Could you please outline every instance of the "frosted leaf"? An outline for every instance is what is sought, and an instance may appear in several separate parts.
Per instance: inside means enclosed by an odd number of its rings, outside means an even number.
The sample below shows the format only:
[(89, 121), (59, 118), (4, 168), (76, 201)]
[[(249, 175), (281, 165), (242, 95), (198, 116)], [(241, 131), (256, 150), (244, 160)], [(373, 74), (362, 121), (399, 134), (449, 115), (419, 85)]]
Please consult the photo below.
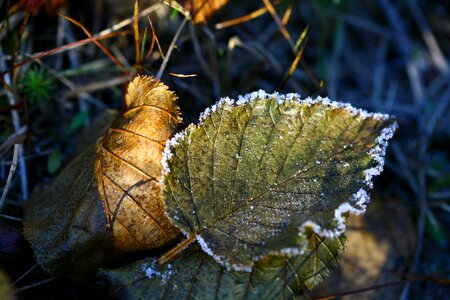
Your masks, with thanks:
[(159, 266), (156, 259), (151, 258), (117, 269), (100, 271), (100, 278), (108, 282), (114, 292), (114, 296), (119, 299), (299, 299), (304, 293), (304, 287), (311, 289), (328, 276), (331, 270), (337, 263), (337, 252), (343, 248), (344, 238), (323, 239), (314, 234), (309, 234), (309, 248), (304, 248), (301, 255), (297, 248), (283, 250), (282, 254), (270, 255), (258, 260), (250, 273), (228, 270), (219, 264), (195, 245), (189, 248), (182, 254), (174, 259), (169, 265)]
[(348, 213), (362, 213), (369, 198), (367, 191), (371, 186), (372, 177), (381, 173), (388, 139), (392, 137), (396, 127), (395, 121), (387, 115), (377, 113), (373, 114), (346, 104), (332, 101), (327, 98), (301, 99), (298, 94), (278, 95), (259, 91), (240, 97), (236, 103), (228, 98), (223, 99), (202, 115), (199, 125), (191, 125), (167, 143), (163, 158), (163, 165), (171, 171), (163, 176), (163, 191), (166, 214), (183, 233), (197, 239), (204, 250), (227, 268), (250, 271), (254, 261), (268, 254), (279, 253), (297, 253), (302, 247), (294, 243), (296, 236), (305, 234), (305, 230), (309, 229), (322, 236), (336, 237), (345, 230), (344, 215)]

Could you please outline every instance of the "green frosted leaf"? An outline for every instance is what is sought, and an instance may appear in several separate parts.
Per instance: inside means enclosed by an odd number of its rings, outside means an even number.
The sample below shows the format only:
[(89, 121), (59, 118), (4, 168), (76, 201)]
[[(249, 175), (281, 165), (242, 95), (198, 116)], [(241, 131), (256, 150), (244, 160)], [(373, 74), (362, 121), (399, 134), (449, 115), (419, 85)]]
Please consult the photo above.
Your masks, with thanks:
[(238, 270), (250, 271), (254, 261), (268, 254), (289, 252), (294, 255), (300, 251), (295, 239), (309, 227), (322, 237), (337, 237), (345, 230), (345, 215), (349, 212), (362, 214), (369, 199), (367, 191), (371, 186), (372, 177), (381, 173), (388, 139), (392, 137), (396, 127), (395, 121), (387, 115), (368, 113), (345, 104), (332, 102), (324, 98), (300, 100), (297, 94), (281, 95), (269, 95), (261, 91), (240, 98), (237, 102), (225, 98), (203, 114), (199, 125), (191, 125), (168, 142), (163, 157), (164, 174), (163, 187), (165, 208), (169, 218), (186, 236), (195, 237), (205, 251), (223, 265)]
[(305, 287), (310, 289), (322, 281), (329, 273), (331, 268), (337, 264), (336, 256), (338, 251), (342, 249), (344, 238), (322, 239), (314, 234), (310, 234), (309, 248), (304, 250), (304, 254), (291, 257), (287, 255), (268, 256), (256, 262), (251, 273), (228, 270), (216, 262), (196, 245), (189, 248), (169, 264), (159, 266), (156, 259), (151, 258), (117, 269), (100, 271), (99, 276), (111, 285), (115, 297), (121, 299), (279, 299), (293, 299), (302, 294)]

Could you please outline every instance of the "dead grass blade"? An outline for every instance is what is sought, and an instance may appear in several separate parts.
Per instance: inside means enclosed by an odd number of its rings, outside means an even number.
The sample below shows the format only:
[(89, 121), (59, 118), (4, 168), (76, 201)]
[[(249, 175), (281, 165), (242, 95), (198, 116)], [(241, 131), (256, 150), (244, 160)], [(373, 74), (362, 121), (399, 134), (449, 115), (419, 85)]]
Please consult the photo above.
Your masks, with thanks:
[(272, 16), (278, 26), (280, 31), (286, 40), (290, 45), (293, 50), (295, 46), (292, 39), (288, 31), (279, 16), (271, 2), (268, 0), (262, 0), (267, 9)]
[[(139, 0), (135, 0), (134, 11), (133, 29), (134, 33), (135, 47), (135, 62), (137, 69), (141, 62), (140, 61), (140, 44), (139, 39), (140, 41), (139, 32)], [(137, 71), (139, 72), (139, 68)]]
[(233, 19), (219, 23), (216, 24), (215, 27), (218, 30), (237, 25), (254, 19), (267, 13), (267, 7), (263, 7), (247, 15)]
[(170, 58), (171, 54), (180, 35), (182, 30), (186, 24), (188, 20), (189, 19), (185, 18), (180, 25), (176, 33), (173, 38), (165, 56), (158, 72), (156, 76), (156, 79), (160, 80)]
[(91, 37), (71, 43), (38, 54), (32, 57), (21, 62), (16, 64), (10, 68), (4, 70), (0, 72), (0, 76), (3, 76), (8, 73), (21, 66), (41, 58), (59, 53), (76, 48), (95, 41), (106, 39), (116, 36), (132, 34), (130, 31), (122, 31), (120, 32), (115, 32), (105, 35), (101, 36)]
[(20, 129), (8, 137), (0, 146), (0, 157), (3, 157), (7, 152), (12, 147), (16, 144), (21, 144), (24, 139), (26, 135), (27, 131), (27, 126), (22, 126)]
[(286, 26), (289, 21), (290, 18), (292, 14), (292, 9), (294, 1), (292, 0), (291, 0), (287, 9), (284, 15), (283, 16), (282, 20), (281, 20), (283, 25)]
[(151, 43), (144, 60), (146, 62), (150, 60), (150, 57), (153, 52), (155, 44), (156, 40), (157, 42), (157, 37), (155, 32), (153, 26), (151, 26), (152, 34), (152, 39)]
[(301, 46), (299, 50), (298, 50), (294, 60), (290, 67), (287, 75), (280, 85), (279, 89), (285, 88), (284, 87), (292, 76), (297, 68), (302, 56), (307, 43), (307, 36), (309, 27), (307, 25), (299, 37), (295, 46), (294, 45), (294, 49), (296, 49), (300, 46)]
[[(94, 39), (91, 41), (104, 52), (121, 70), (127, 73), (129, 73), (128, 72), (123, 64), (105, 47), (98, 41), (98, 40)], [(89, 38), (94, 38), (94, 36), (86, 29), (84, 25), (70, 17), (67, 16), (61, 13), (57, 13), (69, 21), (83, 30), (83, 31)]]
[(7, 179), (5, 186), (3, 190), (2, 196), (0, 200), (0, 212), (2, 211), (5, 204), (7, 193), (8, 193), (12, 178), (15, 172), (17, 165), (19, 152), (21, 144), (15, 144), (14, 147), (13, 157), (11, 165)]

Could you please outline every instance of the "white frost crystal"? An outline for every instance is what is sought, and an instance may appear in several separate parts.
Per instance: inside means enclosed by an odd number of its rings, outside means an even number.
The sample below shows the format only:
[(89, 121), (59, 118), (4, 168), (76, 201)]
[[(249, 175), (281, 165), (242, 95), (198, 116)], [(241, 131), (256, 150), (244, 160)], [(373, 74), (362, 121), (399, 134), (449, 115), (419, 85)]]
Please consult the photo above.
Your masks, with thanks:
[(167, 282), (167, 281), (174, 273), (173, 269), (171, 264), (168, 264), (165, 266), (163, 271), (158, 271), (157, 268), (158, 263), (155, 259), (151, 264), (150, 266), (146, 263), (143, 264), (142, 269), (146, 275), (149, 279), (156, 277), (160, 278), (162, 284), (168, 283)]

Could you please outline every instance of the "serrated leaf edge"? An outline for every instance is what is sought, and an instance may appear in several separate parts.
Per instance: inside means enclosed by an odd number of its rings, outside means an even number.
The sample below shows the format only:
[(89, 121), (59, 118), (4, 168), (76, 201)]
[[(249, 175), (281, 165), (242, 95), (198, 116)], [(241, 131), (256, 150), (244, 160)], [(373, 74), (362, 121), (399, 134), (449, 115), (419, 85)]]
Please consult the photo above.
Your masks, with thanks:
[[(371, 113), (363, 109), (355, 108), (349, 103), (332, 101), (327, 97), (323, 97), (319, 96), (315, 98), (308, 97), (303, 100), (298, 93), (280, 94), (277, 91), (271, 94), (267, 93), (263, 90), (259, 90), (248, 94), (239, 95), (237, 101), (227, 97), (221, 98), (217, 103), (210, 107), (200, 114), (198, 125), (191, 124), (182, 131), (177, 133), (168, 141), (162, 154), (162, 175), (159, 184), (162, 193), (165, 188), (165, 178), (170, 172), (168, 161), (173, 157), (172, 149), (180, 143), (186, 136), (189, 131), (200, 127), (205, 119), (218, 109), (225, 105), (238, 107), (243, 106), (257, 99), (275, 99), (279, 105), (288, 101), (296, 101), (309, 107), (316, 104), (320, 104), (335, 109), (345, 109), (352, 117), (361, 117), (362, 119), (373, 118), (377, 120), (388, 120), (394, 118), (388, 114), (378, 113)], [(306, 221), (298, 228), (299, 235), (303, 235), (309, 230), (324, 238), (335, 238), (341, 236), (346, 228), (344, 215), (348, 213), (356, 215), (360, 215), (365, 212), (367, 205), (370, 201), (370, 197), (367, 190), (373, 189), (372, 177), (379, 175), (382, 171), (384, 166), (386, 150), (388, 144), (388, 140), (392, 138), (398, 126), (397, 122), (393, 121), (391, 125), (383, 129), (380, 134), (375, 140), (376, 146), (369, 150), (368, 154), (374, 159), (377, 164), (373, 167), (364, 171), (365, 175), (365, 179), (366, 189), (361, 189), (352, 195), (334, 211), (334, 217), (335, 229), (326, 229), (311, 220)], [(220, 256), (215, 254), (208, 246), (204, 239), (200, 234), (196, 234), (195, 236), (203, 251), (214, 258), (218, 262), (229, 270), (231, 268), (237, 271), (251, 272), (255, 261), (267, 255), (288, 255), (292, 256), (302, 254), (308, 245), (299, 248), (289, 248), (272, 251), (266, 255), (253, 257), (253, 261), (251, 265), (234, 264), (230, 265)], [(165, 211), (166, 217), (176, 226), (174, 221), (170, 215)], [(179, 228), (183, 234), (187, 237), (188, 233)], [(350, 203), (356, 202), (355, 206)]]

